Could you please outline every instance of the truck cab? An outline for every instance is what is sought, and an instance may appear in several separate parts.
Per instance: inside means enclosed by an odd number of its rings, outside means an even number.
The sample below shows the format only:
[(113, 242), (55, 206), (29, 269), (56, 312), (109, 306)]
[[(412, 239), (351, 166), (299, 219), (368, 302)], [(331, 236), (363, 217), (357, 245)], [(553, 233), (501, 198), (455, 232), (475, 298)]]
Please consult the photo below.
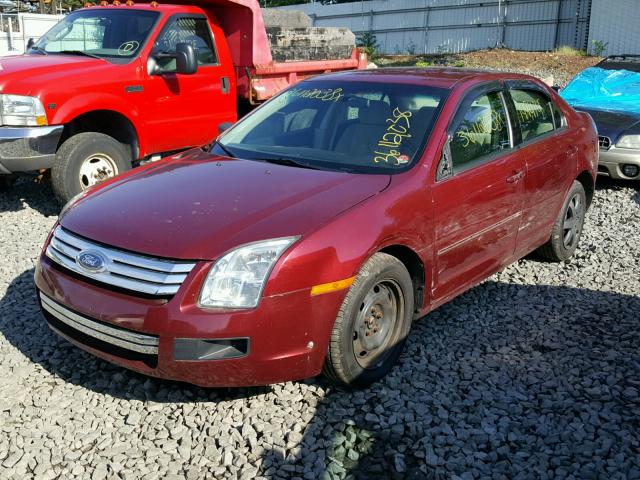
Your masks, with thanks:
[(142, 4), (115, 1), (77, 10), (64, 18), (28, 50), (26, 55), (2, 58), (0, 80), (2, 123), (0, 130), (0, 175), (50, 169), (55, 195), (62, 204), (87, 188), (129, 169), (141, 162), (153, 160), (170, 153), (210, 143), (216, 136), (220, 125), (238, 119), (238, 101), (251, 105), (261, 102), (297, 80), (325, 71), (361, 68), (367, 63), (356, 51), (350, 59), (277, 63), (273, 61), (260, 9), (256, 0), (222, 0), (196, 5), (165, 5), (154, 2)]

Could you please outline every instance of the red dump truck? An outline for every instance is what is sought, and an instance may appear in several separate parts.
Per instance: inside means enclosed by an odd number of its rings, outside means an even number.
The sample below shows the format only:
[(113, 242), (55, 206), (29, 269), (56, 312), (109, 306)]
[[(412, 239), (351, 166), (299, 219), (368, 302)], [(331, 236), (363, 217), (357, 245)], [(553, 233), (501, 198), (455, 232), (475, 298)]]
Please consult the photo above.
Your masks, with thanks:
[[(267, 29), (257, 0), (204, 0), (199, 4), (165, 5), (154, 2), (143, 4), (115, 1), (77, 10), (65, 17), (37, 42), (30, 42), (26, 55), (0, 59), (0, 183), (7, 184), (13, 173), (50, 169), (56, 197), (63, 203), (84, 189), (131, 168), (139, 163), (156, 159), (165, 154), (209, 143), (218, 133), (220, 125), (237, 120), (239, 105), (257, 105), (293, 83), (315, 74), (366, 67), (367, 55), (350, 46), (345, 58), (322, 58), (323, 35), (316, 45), (301, 43), (299, 37), (312, 28)], [(272, 45), (278, 45), (280, 56), (288, 60), (297, 43), (306, 54), (306, 60), (280, 61), (272, 57)]]

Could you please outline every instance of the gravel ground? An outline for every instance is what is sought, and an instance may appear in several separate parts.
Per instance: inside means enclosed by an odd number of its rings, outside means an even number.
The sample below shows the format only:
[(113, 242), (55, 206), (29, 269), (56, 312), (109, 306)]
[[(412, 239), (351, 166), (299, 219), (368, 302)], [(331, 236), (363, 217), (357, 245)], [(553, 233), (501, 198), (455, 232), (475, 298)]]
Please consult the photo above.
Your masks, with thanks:
[(640, 191), (608, 182), (598, 189), (579, 252), (571, 262), (559, 266), (530, 259), (520, 261), (416, 324), (401, 363), (385, 381), (359, 393), (346, 393), (331, 388), (321, 379), (275, 385), (259, 389), (211, 390), (150, 379), (93, 358), (50, 333), (38, 312), (32, 279), (36, 257), (57, 213), (49, 188), (24, 180), (0, 198), (0, 478), (243, 478), (363, 478), (575, 478), (640, 479)]

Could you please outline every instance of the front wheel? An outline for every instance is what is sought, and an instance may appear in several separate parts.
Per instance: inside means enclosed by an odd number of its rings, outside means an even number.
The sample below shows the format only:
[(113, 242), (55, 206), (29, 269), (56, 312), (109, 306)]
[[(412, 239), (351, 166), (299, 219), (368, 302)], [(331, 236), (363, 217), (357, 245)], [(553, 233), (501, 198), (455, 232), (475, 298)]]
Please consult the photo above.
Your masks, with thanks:
[(56, 197), (62, 205), (74, 196), (87, 188), (102, 182), (130, 169), (132, 165), (128, 147), (107, 135), (94, 132), (87, 132), (75, 135), (66, 140), (58, 150), (52, 169), (52, 179), (53, 187)]
[(554, 225), (551, 236), (547, 243), (540, 247), (537, 251), (541, 256), (550, 261), (559, 262), (565, 261), (572, 257), (578, 245), (582, 232), (587, 207), (585, 191), (581, 183), (575, 180), (567, 196)]
[(402, 351), (411, 326), (414, 298), (412, 280), (405, 266), (395, 257), (382, 253), (377, 253), (366, 262), (356, 278), (345, 299), (335, 322), (327, 355), (322, 372), (335, 384), (351, 388), (363, 388), (385, 376), (397, 361)]

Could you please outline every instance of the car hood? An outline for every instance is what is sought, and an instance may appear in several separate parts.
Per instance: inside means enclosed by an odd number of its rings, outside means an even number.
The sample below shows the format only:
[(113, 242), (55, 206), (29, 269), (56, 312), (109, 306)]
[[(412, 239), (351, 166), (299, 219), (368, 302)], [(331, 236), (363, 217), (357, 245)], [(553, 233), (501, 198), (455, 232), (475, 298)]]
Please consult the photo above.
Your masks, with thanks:
[(242, 244), (266, 239), (306, 234), (329, 221), (345, 210), (385, 189), (390, 181), (389, 175), (365, 175), (306, 169), (253, 161), (222, 158), (203, 153), (192, 154), (180, 160), (166, 159), (100, 187), (68, 209), (60, 220), (62, 227), (94, 241), (130, 251), (168, 258), (185, 259), (213, 259), (228, 250)]
[[(101, 70), (108, 71), (112, 70), (113, 65), (104, 60), (77, 55), (50, 55), (31, 54), (0, 58), (0, 90), (4, 93), (24, 95), (37, 95), (43, 87), (66, 77), (73, 76), (77, 78), (86, 78), (88, 83), (93, 82), (102, 76)], [(83, 73), (79, 76), (79, 72)]]
[(588, 113), (593, 119), (596, 124), (599, 135), (609, 137), (614, 144), (621, 135), (634, 126), (640, 126), (640, 115), (632, 114), (609, 110), (604, 110), (577, 108), (577, 110)]

